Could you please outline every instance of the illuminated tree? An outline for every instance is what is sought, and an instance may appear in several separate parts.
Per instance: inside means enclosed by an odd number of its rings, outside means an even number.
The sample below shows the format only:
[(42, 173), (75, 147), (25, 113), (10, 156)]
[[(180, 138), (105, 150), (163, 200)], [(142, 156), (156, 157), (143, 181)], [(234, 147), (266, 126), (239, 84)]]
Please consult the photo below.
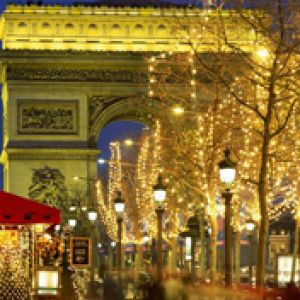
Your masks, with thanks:
[[(230, 132), (225, 137), (236, 155), (247, 159), (238, 161), (242, 165), (237, 189), (246, 191), (251, 194), (254, 201), (258, 201), (259, 215), (255, 209), (251, 212), (259, 222), (259, 241), (257, 265), (257, 284), (262, 286), (264, 279), (266, 240), (269, 216), (278, 217), (281, 210), (273, 203), (275, 196), (284, 195), (281, 207), (288, 207), (288, 200), (295, 190), (292, 184), (284, 184), (284, 174), (288, 174), (291, 166), (286, 159), (287, 152), (291, 150), (287, 145), (294, 147), (298, 136), (297, 114), (299, 97), (299, 72), (296, 71), (299, 45), (298, 33), (300, 24), (296, 12), (300, 4), (294, 1), (281, 1), (277, 0), (262, 10), (245, 8), (243, 1), (227, 1), (213, 10), (199, 11), (199, 18), (187, 25), (183, 19), (178, 18), (173, 22), (183, 34), (182, 42), (190, 46), (190, 53), (179, 54), (175, 51), (149, 60), (149, 96), (161, 101), (163, 107), (168, 110), (170, 106), (178, 103), (190, 110), (202, 112), (205, 106), (211, 118), (211, 125), (218, 115), (213, 109), (216, 104), (215, 98), (209, 97), (208, 88), (216, 92), (222, 100), (218, 105), (231, 112), (234, 117), (229, 127)], [(186, 63), (187, 59), (194, 65), (190, 73)], [(208, 130), (206, 134), (210, 139), (214, 140), (214, 133)], [(187, 183), (195, 189), (198, 185), (192, 183), (190, 175)], [(231, 10), (223, 10), (223, 5), (231, 5)], [(187, 156), (182, 165), (187, 163), (193, 156)], [(227, 118), (221, 115), (221, 123)], [(226, 135), (227, 129), (220, 131)], [(164, 61), (158, 65), (158, 60)], [(193, 79), (189, 74), (195, 75)], [(292, 134), (291, 127), (295, 129)], [(288, 185), (293, 187), (288, 190)], [(203, 163), (207, 164), (203, 158)]]
[(32, 179), (32, 183), (29, 188), (29, 192), (28, 194), (30, 198), (35, 199), (41, 202), (58, 208), (62, 210), (63, 223), (66, 223), (68, 211), (69, 211), (70, 199), (67, 188), (65, 182), (65, 177), (59, 169), (47, 167), (46, 165), (44, 168), (36, 169), (33, 170)]

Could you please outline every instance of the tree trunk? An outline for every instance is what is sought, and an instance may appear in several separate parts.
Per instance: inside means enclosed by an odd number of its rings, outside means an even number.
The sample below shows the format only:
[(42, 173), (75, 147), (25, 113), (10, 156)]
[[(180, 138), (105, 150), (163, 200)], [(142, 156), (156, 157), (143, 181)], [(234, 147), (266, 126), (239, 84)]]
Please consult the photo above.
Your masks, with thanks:
[(200, 213), (198, 217), (199, 223), (199, 228), (200, 246), (199, 259), (201, 276), (205, 277), (206, 267), (206, 263), (205, 265), (206, 259), (206, 252), (205, 237), (204, 218), (204, 210), (202, 207), (200, 210)]
[(274, 87), (271, 83), (269, 90), (269, 100), (267, 113), (266, 117), (264, 121), (264, 128), (262, 140), (261, 159), (258, 188), (258, 192), (261, 218), (259, 230), (259, 239), (257, 255), (256, 281), (257, 287), (261, 287), (264, 285), (264, 281), (266, 258), (266, 239), (268, 227), (268, 216), (266, 196), (267, 188), (267, 168), (268, 158), (270, 139), (270, 126), (272, 117), (272, 113), (275, 96), (273, 91)]
[(264, 285), (264, 279), (266, 259), (266, 240), (268, 223), (268, 219), (266, 197), (266, 184), (267, 162), (267, 154), (269, 143), (269, 139), (265, 139), (263, 142), (262, 160), (261, 167), (259, 184), (258, 188), (261, 219), (260, 223), (259, 232), (259, 240), (257, 256), (256, 282), (256, 286), (260, 287)]

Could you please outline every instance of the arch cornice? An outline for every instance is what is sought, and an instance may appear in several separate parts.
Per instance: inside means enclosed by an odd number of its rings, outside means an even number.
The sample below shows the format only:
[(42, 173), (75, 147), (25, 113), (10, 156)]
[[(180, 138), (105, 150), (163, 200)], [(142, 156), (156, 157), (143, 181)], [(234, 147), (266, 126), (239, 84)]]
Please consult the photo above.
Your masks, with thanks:
[(129, 119), (141, 122), (149, 126), (151, 126), (156, 118), (160, 118), (159, 107), (159, 101), (148, 97), (137, 95), (130, 95), (122, 97), (118, 97), (106, 99), (102, 96), (96, 95), (89, 97), (89, 109), (90, 113), (89, 134), (90, 138), (97, 138), (100, 132), (108, 123), (119, 120), (123, 119)]

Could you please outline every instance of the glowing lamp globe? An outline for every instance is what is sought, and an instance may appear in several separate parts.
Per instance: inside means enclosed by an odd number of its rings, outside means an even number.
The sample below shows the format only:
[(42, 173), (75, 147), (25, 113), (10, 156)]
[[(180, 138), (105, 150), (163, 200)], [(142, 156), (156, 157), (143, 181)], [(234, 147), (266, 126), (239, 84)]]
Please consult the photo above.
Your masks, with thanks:
[(77, 220), (72, 218), (73, 219), (69, 219), (68, 221), (68, 225), (72, 228), (74, 228), (77, 224)]
[(76, 206), (75, 203), (72, 203), (69, 208), (70, 211), (73, 212), (76, 210)]
[(97, 212), (93, 210), (89, 210), (91, 211), (88, 211), (88, 217), (89, 221), (93, 222), (96, 221), (97, 217)]
[(102, 158), (99, 158), (97, 162), (99, 163), (97, 164), (104, 165), (106, 162), (106, 160)]
[(166, 188), (162, 181), (162, 176), (160, 175), (158, 176), (158, 180), (156, 184), (156, 185), (153, 186), (153, 193), (154, 199), (156, 203), (158, 206), (162, 206), (166, 198)]
[(255, 224), (253, 220), (247, 220), (246, 224), (245, 222), (246, 229), (248, 232), (252, 232), (254, 230), (255, 226)]
[(58, 224), (56, 225), (55, 226), (55, 231), (60, 231), (61, 227), (62, 226)]
[(119, 191), (118, 191), (116, 199), (114, 201), (114, 209), (117, 215), (122, 215), (124, 213), (125, 207), (125, 202), (122, 198), (121, 196), (121, 192)]
[(147, 233), (146, 232), (143, 236), (143, 243), (147, 243), (149, 241), (149, 237)]
[(219, 164), (220, 178), (221, 182), (227, 185), (228, 185), (232, 184), (235, 179), (236, 173), (236, 163), (231, 160), (230, 157), (230, 150), (228, 149), (227, 148), (224, 152), (225, 158)]
[(124, 140), (124, 144), (127, 146), (131, 146), (135, 143), (134, 142), (132, 139), (128, 138)]
[(184, 114), (184, 112), (185, 112), (183, 107), (178, 106), (174, 106), (172, 110), (174, 114), (179, 116), (180, 115)]

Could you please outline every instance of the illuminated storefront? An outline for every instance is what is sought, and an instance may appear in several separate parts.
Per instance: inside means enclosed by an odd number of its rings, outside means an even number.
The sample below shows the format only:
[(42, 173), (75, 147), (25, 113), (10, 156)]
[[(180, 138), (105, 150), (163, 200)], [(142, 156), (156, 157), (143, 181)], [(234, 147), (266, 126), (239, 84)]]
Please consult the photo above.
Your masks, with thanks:
[(62, 251), (62, 245), (60, 239), (50, 234), (52, 228), (54, 224), (59, 224), (61, 218), (60, 211), (47, 205), (41, 204), (25, 198), (1, 191), (0, 194), (0, 295), (7, 300), (26, 300), (31, 298), (34, 294), (59, 294), (60, 290), (60, 259)]

